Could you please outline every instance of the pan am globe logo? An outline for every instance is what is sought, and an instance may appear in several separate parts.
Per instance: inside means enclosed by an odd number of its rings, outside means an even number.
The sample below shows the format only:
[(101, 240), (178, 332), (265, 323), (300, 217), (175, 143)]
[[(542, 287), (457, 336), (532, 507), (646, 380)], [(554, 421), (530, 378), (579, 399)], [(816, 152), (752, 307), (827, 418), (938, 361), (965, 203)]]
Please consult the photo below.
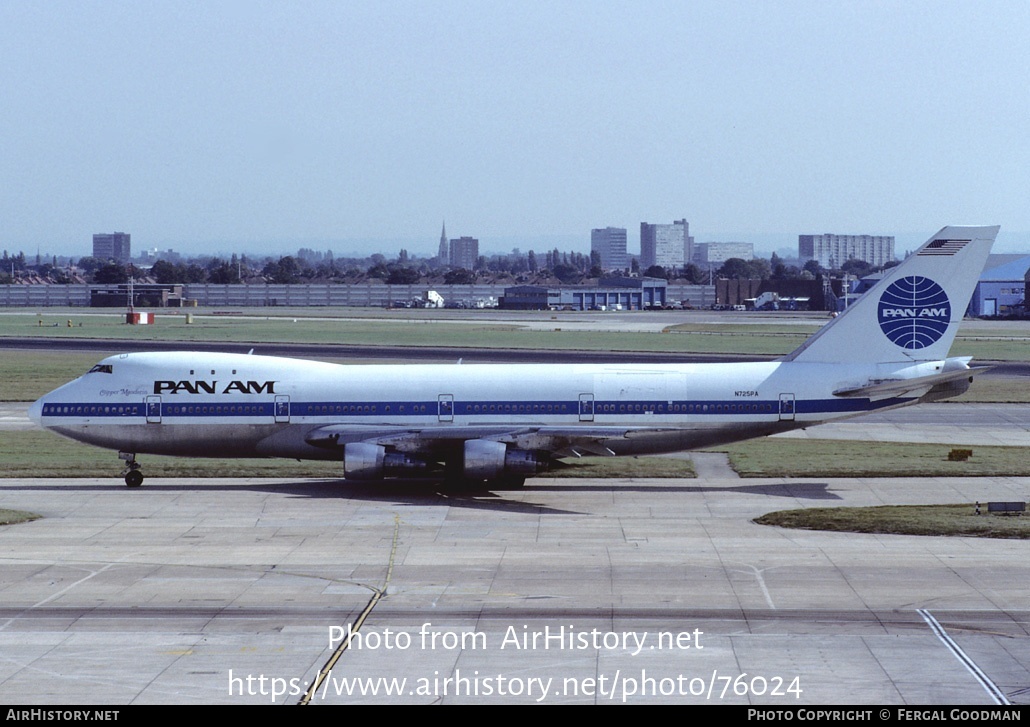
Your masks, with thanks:
[(890, 341), (905, 349), (921, 349), (936, 343), (944, 335), (951, 320), (950, 302), (943, 288), (931, 279), (920, 276), (908, 276), (900, 279), (891, 284), (881, 296), (879, 301), (878, 320), (881, 329)]

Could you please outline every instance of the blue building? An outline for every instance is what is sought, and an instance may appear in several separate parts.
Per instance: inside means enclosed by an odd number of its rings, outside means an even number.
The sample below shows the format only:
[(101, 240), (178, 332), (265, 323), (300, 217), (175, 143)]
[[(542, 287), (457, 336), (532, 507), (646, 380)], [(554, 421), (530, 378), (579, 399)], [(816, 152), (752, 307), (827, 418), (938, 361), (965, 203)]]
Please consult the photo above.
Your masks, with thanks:
[(1030, 265), (1030, 255), (991, 255), (974, 291), (967, 314), (976, 317), (1004, 316), (1024, 313), (1026, 278)]

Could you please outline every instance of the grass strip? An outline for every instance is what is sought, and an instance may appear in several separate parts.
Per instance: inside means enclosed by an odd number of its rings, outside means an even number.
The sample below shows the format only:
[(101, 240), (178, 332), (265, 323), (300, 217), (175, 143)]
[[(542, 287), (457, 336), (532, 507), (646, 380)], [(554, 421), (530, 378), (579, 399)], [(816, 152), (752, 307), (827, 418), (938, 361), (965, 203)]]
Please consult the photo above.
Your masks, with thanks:
[(733, 469), (743, 477), (935, 477), (1030, 476), (1030, 460), (1022, 447), (972, 446), (973, 456), (966, 461), (948, 461), (948, 454), (955, 445), (940, 444), (763, 438), (715, 448), (711, 451), (727, 452)]
[(813, 508), (773, 512), (754, 519), (756, 523), (796, 529), (884, 534), (935, 536), (956, 536), (1019, 539), (1030, 539), (1030, 517), (1013, 515), (988, 515), (985, 503), (981, 503), (981, 514), (977, 516), (974, 503), (960, 504), (899, 506)]
[(0, 508), (0, 526), (27, 522), (39, 519), (43, 516), (34, 513)]
[[(817, 329), (809, 323), (776, 322), (761, 325), (734, 323), (691, 323), (669, 324), (661, 333), (594, 330), (562, 330), (563, 317), (552, 315), (546, 324), (555, 326), (550, 330), (529, 327), (484, 313), (472, 322), (461, 322), (444, 316), (412, 318), (409, 312), (401, 320), (384, 310), (366, 318), (334, 318), (347, 312), (314, 309), (306, 315), (288, 316), (260, 313), (232, 318), (198, 314), (188, 325), (182, 312), (159, 312), (153, 325), (129, 326), (118, 316), (74, 312), (47, 311), (36, 316), (0, 312), (0, 336), (37, 336), (48, 339), (89, 338), (117, 341), (116, 348), (130, 350), (134, 341), (152, 340), (179, 341), (188, 347), (190, 341), (237, 343), (318, 343), (329, 341), (359, 345), (445, 346), (483, 348), (514, 348), (559, 350), (668, 352), (753, 355), (783, 355), (793, 350)], [(980, 331), (959, 336), (950, 355), (995, 360), (1027, 360), (1026, 338), (1002, 335), (1006, 331)]]

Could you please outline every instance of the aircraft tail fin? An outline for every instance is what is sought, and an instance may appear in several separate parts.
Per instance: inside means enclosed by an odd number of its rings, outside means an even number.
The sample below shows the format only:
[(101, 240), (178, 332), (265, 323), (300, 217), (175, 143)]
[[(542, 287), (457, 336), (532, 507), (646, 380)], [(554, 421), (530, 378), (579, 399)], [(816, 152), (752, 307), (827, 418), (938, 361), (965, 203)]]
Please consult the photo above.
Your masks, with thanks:
[(942, 229), (899, 265), (887, 271), (882, 280), (846, 310), (784, 359), (788, 361), (877, 363), (881, 362), (934, 361), (946, 358), (999, 229), (995, 226), (970, 227), (950, 226)]

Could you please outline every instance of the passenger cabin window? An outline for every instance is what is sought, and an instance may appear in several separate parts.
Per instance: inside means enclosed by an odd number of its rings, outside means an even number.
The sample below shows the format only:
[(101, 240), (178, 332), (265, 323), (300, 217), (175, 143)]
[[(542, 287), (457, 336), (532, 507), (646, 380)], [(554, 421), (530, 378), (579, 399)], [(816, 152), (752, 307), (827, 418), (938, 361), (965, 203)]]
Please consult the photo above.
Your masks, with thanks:
[(103, 373), (113, 373), (113, 366), (109, 364), (98, 364), (92, 367), (88, 373), (92, 373), (96, 372)]

